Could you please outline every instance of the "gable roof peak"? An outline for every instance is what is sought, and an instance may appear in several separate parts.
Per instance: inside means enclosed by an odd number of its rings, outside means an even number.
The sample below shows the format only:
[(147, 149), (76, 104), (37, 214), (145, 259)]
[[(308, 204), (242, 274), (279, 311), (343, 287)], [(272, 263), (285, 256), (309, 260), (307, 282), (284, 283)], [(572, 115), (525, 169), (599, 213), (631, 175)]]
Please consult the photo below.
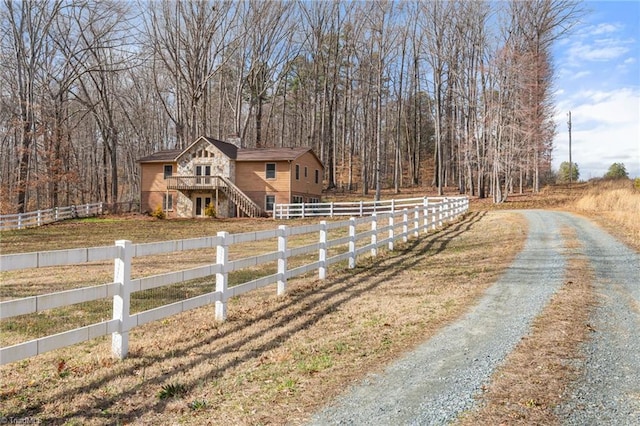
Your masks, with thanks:
[(226, 142), (210, 137), (204, 136), (200, 136), (191, 144), (185, 149), (182, 152), (179, 156), (180, 157), (191, 150), (195, 146), (203, 141), (209, 144), (214, 146), (226, 156), (231, 159), (235, 160), (237, 156), (238, 147), (233, 144)]

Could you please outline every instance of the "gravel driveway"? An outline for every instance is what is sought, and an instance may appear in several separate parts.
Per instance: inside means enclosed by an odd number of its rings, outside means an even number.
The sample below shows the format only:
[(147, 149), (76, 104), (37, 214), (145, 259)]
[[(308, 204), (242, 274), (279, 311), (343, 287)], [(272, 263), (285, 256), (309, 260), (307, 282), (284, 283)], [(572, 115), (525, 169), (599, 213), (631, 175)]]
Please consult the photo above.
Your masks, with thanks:
[(529, 223), (529, 233), (523, 250), (503, 276), (464, 317), (447, 327), (415, 350), (386, 368), (382, 374), (370, 375), (312, 418), (312, 425), (437, 425), (451, 423), (462, 412), (474, 406), (474, 396), (488, 380), (495, 369), (528, 331), (533, 320), (541, 311), (552, 295), (562, 286), (566, 261), (560, 229), (565, 226), (573, 227), (595, 272), (599, 305), (590, 324), (597, 330), (592, 341), (585, 345), (584, 378), (576, 384), (570, 399), (557, 412), (565, 424), (640, 424), (640, 256), (586, 220), (567, 213), (544, 211), (522, 211)]

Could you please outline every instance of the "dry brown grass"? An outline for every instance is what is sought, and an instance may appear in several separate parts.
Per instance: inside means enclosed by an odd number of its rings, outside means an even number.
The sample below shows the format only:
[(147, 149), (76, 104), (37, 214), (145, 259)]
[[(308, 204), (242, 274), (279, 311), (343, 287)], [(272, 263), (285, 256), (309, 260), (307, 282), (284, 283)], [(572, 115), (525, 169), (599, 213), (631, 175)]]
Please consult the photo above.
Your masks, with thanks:
[(552, 298), (550, 302), (533, 323), (531, 333), (523, 338), (514, 351), (509, 354), (504, 363), (494, 374), (490, 383), (479, 398), (480, 407), (466, 414), (458, 424), (465, 426), (481, 424), (502, 425), (554, 425), (559, 423), (553, 410), (564, 398), (569, 385), (578, 375), (577, 362), (579, 344), (587, 340), (592, 330), (588, 322), (589, 316), (595, 303), (595, 296), (592, 286), (593, 273), (588, 262), (579, 252), (580, 246), (575, 236), (575, 231), (566, 229), (562, 232), (565, 239), (565, 248), (570, 256), (565, 275), (565, 284)]
[(591, 184), (581, 197), (570, 206), (576, 211), (593, 219), (600, 225), (633, 247), (640, 251), (640, 189), (634, 185), (632, 180), (624, 180), (602, 181)]
[[(521, 216), (506, 212), (485, 212), (495, 208), (559, 208), (576, 210), (578, 200), (593, 187), (591, 183), (544, 189), (541, 194), (512, 195), (506, 204), (495, 206), (485, 200), (472, 200), (472, 213), (463, 221), (370, 261), (360, 262), (356, 271), (332, 268), (328, 280), (322, 282), (310, 277), (290, 281), (288, 295), (275, 298), (273, 288), (258, 291), (230, 301), (228, 322), (214, 323), (212, 308), (202, 308), (135, 329), (131, 333), (131, 357), (119, 362), (110, 358), (110, 342), (106, 337), (0, 368), (0, 416), (15, 417), (35, 416), (50, 424), (298, 424), (360, 377), (375, 371), (428, 338), (440, 328), (460, 316), (505, 269), (522, 246), (527, 228)], [(520, 352), (511, 357), (497, 381), (485, 395), (486, 405), (475, 418), (483, 424), (553, 424), (552, 410), (574, 373), (572, 365), (580, 341), (589, 333), (584, 313), (590, 302), (589, 268), (580, 257), (570, 261), (566, 283), (534, 326), (532, 334), (522, 341)], [(93, 224), (90, 233), (82, 232), (83, 222), (73, 222), (16, 233), (1, 233), (0, 246), (2, 253), (112, 244), (115, 237), (141, 242), (212, 235), (219, 230), (238, 232), (278, 225), (273, 221), (143, 221), (123, 235), (120, 218), (107, 218), (114, 223)], [(636, 220), (617, 222), (592, 208), (582, 207), (580, 212), (609, 228), (615, 226), (620, 237), (637, 235)], [(140, 275), (167, 266), (162, 259), (151, 259), (137, 267)], [(78, 285), (85, 279), (74, 277), (73, 269), (58, 272)], [(159, 398), (171, 389), (181, 390), (176, 397)], [(24, 281), (35, 284), (44, 278), (32, 276)], [(621, 232), (629, 226), (636, 231)]]
[[(525, 223), (518, 214), (496, 213), (471, 213), (466, 219), (418, 240), (413, 240), (392, 253), (384, 252), (374, 261), (361, 261), (355, 271), (332, 269), (328, 280), (320, 281), (312, 277), (290, 281), (287, 296), (278, 298), (273, 288), (264, 289), (230, 301), (228, 322), (214, 323), (212, 308), (202, 308), (135, 329), (131, 332), (131, 356), (122, 361), (114, 361), (109, 354), (109, 340), (104, 338), (56, 351), (0, 368), (3, 386), (0, 396), (2, 406), (0, 415), (11, 417), (35, 416), (50, 424), (112, 424), (116, 423), (155, 424), (298, 424), (355, 380), (369, 372), (382, 369), (385, 364), (414, 347), (467, 310), (508, 265), (522, 246), (526, 233)], [(178, 396), (161, 399), (158, 395), (171, 389), (181, 390)]]

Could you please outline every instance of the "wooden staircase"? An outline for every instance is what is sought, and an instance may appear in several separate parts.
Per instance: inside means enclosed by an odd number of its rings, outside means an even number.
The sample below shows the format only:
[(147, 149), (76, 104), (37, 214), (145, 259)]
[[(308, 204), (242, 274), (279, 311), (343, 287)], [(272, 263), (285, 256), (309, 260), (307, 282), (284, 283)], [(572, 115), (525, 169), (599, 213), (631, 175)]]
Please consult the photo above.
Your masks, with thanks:
[(217, 187), (222, 190), (225, 195), (245, 214), (250, 217), (261, 217), (265, 216), (265, 212), (241, 190), (237, 186), (227, 179), (221, 176), (216, 176), (217, 183)]

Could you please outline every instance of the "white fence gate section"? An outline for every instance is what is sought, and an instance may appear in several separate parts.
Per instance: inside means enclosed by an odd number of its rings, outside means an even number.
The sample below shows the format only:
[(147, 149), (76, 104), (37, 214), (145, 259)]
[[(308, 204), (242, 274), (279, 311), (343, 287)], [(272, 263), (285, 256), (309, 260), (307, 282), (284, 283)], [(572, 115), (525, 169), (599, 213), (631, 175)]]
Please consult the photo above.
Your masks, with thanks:
[[(112, 352), (116, 357), (124, 358), (128, 353), (129, 330), (138, 326), (210, 304), (215, 304), (215, 319), (221, 321), (226, 319), (229, 298), (275, 283), (278, 296), (285, 293), (288, 279), (317, 270), (320, 279), (326, 279), (328, 267), (337, 262), (348, 261), (348, 268), (355, 268), (357, 256), (367, 252), (375, 256), (379, 247), (385, 246), (392, 251), (397, 240), (406, 241), (412, 235), (416, 237), (458, 217), (468, 210), (468, 198), (457, 196), (390, 213), (384, 213), (337, 222), (323, 221), (318, 224), (292, 227), (282, 225), (277, 229), (237, 234), (219, 232), (216, 236), (152, 243), (136, 244), (122, 239), (111, 246), (4, 255), (0, 255), (0, 271), (70, 265), (114, 259), (114, 275), (111, 283), (0, 302), (0, 320), (90, 301), (108, 298), (114, 299), (112, 319), (6, 347), (0, 348), (0, 361), (2, 365), (112, 333)], [(199, 267), (135, 279), (131, 279), (132, 258), (137, 257), (216, 247), (216, 262)], [(131, 293), (215, 275), (215, 291), (134, 314), (129, 313)], [(233, 244), (277, 239), (277, 250), (260, 255), (236, 260), (229, 260), (229, 249)], [(228, 273), (270, 262), (277, 262), (277, 273), (228, 287)], [(318, 242), (304, 246), (288, 248), (288, 239), (293, 236), (316, 233)], [(290, 257), (317, 253), (317, 261), (289, 269), (286, 262)], [(328, 240), (328, 231), (341, 229), (340, 237)], [(363, 226), (368, 230), (357, 232), (358, 226), (362, 230)]]

